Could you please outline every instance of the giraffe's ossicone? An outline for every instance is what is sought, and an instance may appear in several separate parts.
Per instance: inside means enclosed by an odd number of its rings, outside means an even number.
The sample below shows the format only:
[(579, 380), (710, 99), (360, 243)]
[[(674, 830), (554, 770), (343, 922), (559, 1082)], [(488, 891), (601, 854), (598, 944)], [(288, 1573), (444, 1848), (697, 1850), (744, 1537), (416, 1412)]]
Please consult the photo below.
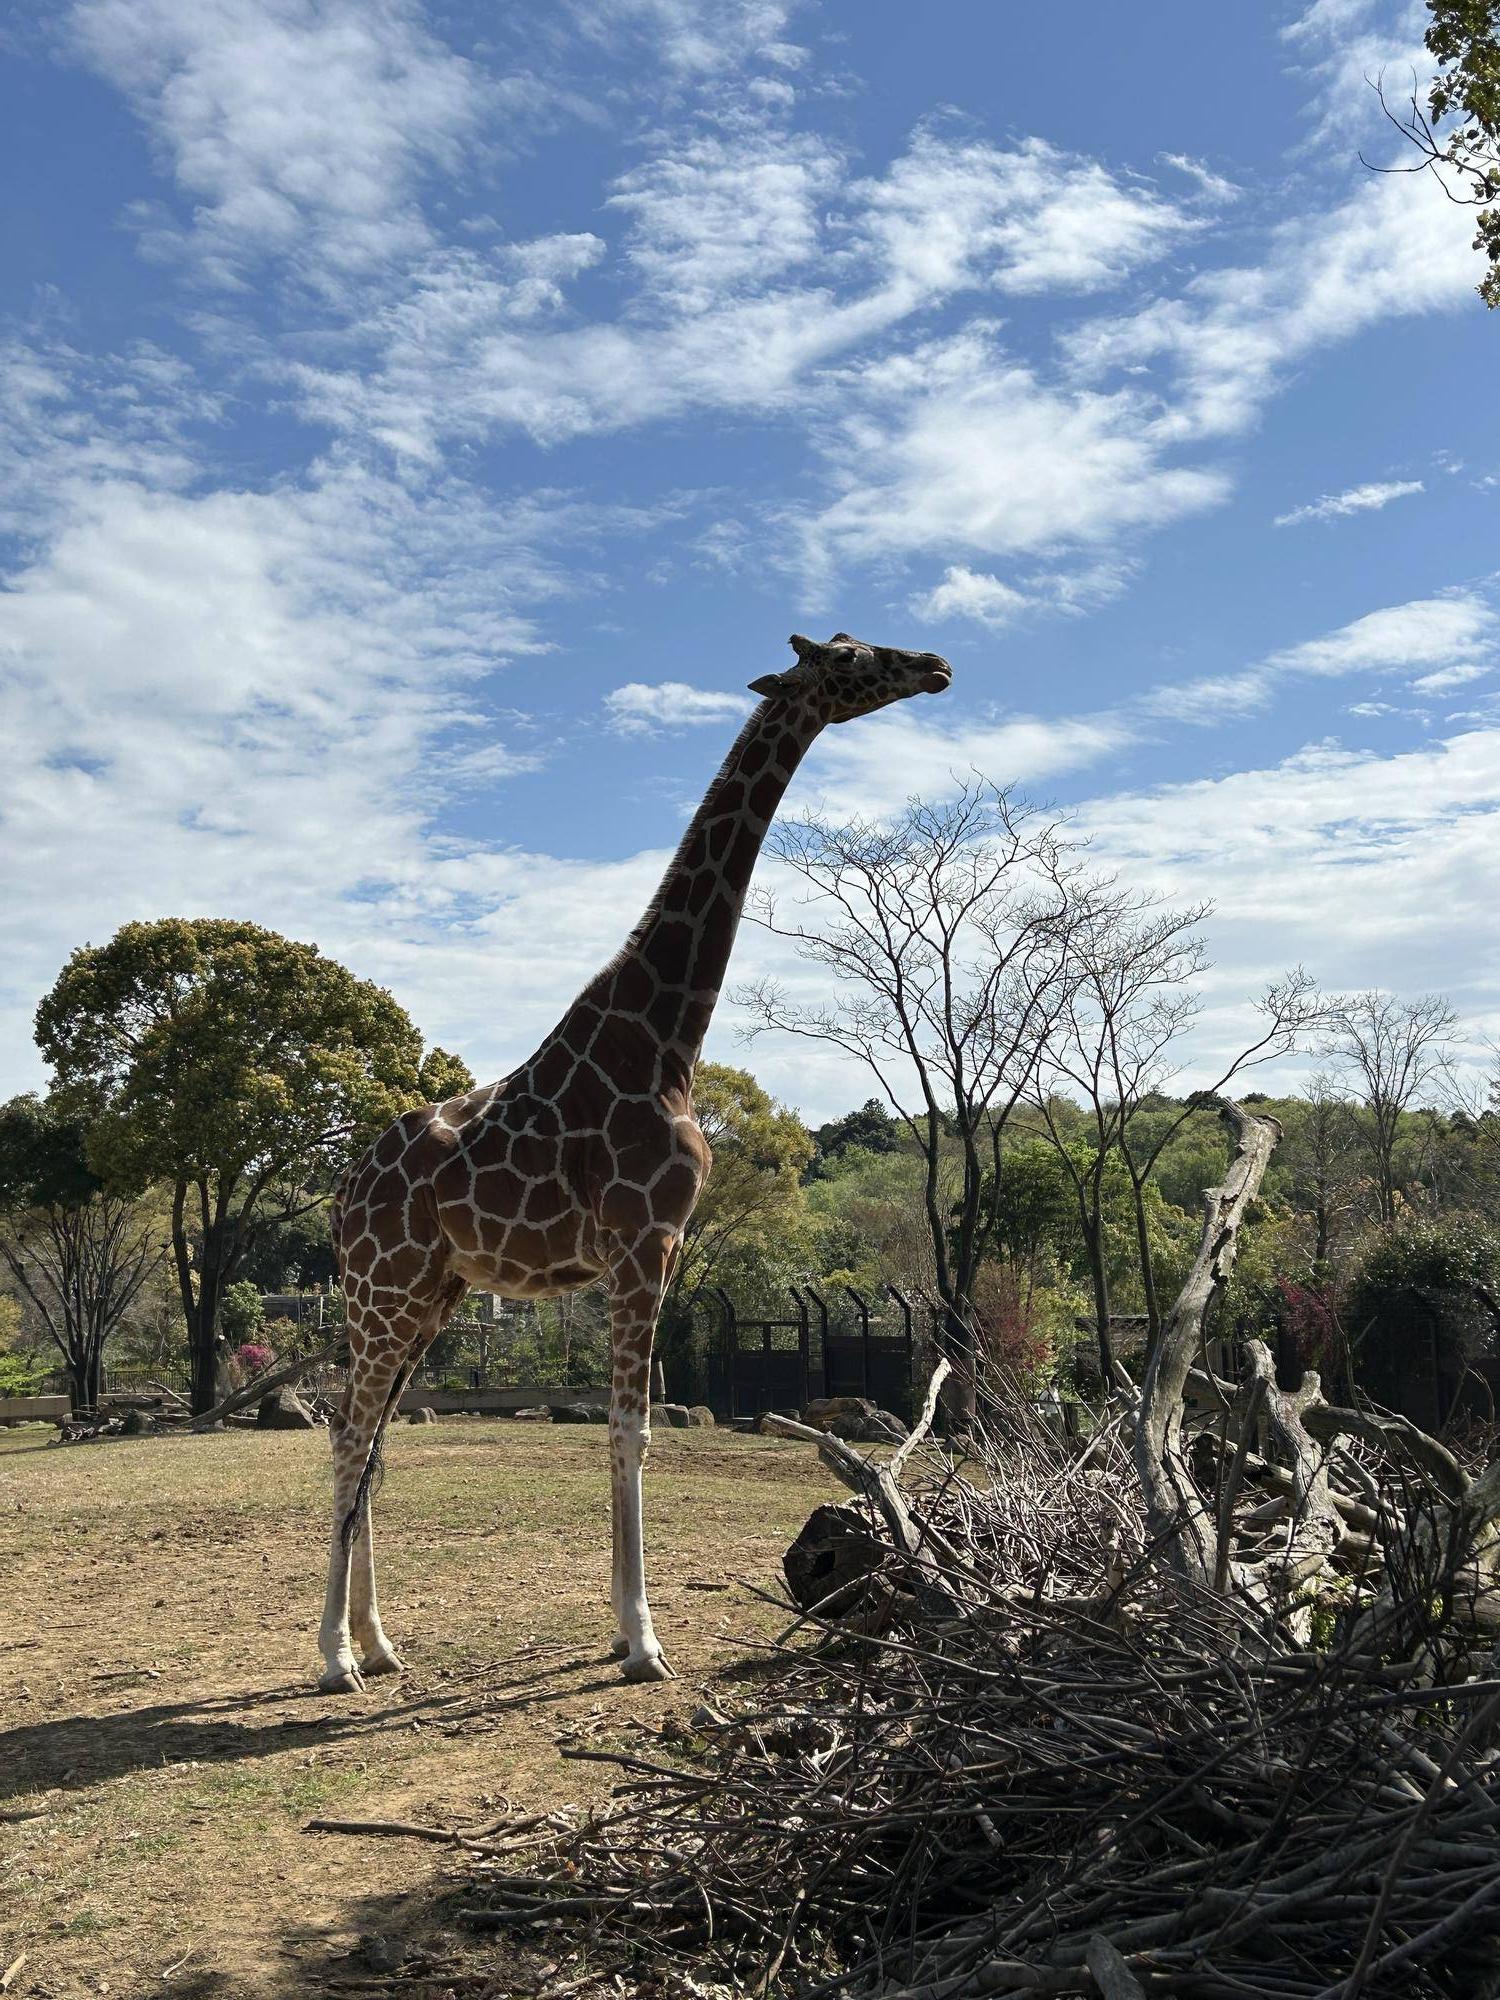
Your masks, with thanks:
[(503, 1080), (398, 1119), (351, 1169), (334, 1204), (333, 1227), (347, 1304), (350, 1378), (331, 1430), (334, 1467), (333, 1531), (322, 1640), (325, 1691), (355, 1691), (367, 1675), (401, 1670), (377, 1613), (369, 1501), (382, 1433), (422, 1355), (470, 1286), (511, 1298), (543, 1298), (605, 1278), (611, 1303), (612, 1367), (610, 1420), (615, 1648), (627, 1680), (659, 1680), (669, 1673), (652, 1628), (645, 1584), (640, 1478), (649, 1438), (649, 1366), (657, 1316), (684, 1231), (712, 1162), (692, 1112), (692, 1078), (727, 966), (746, 891), (767, 829), (796, 767), (822, 728), (950, 684), (950, 668), (935, 654), (869, 646), (840, 633), (824, 646), (795, 636), (796, 666), (750, 683), (760, 699), (710, 786), (652, 902), (618, 955), (587, 985), (532, 1057)]

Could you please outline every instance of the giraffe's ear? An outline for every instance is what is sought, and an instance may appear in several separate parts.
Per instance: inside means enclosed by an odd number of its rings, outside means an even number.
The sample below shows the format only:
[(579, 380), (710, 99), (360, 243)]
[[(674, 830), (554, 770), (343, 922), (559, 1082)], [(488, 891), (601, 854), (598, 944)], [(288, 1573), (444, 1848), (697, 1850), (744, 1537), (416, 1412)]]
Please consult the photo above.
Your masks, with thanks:
[(768, 697), (783, 693), (787, 690), (788, 681), (786, 676), (776, 673), (769, 673), (759, 677), (748, 684), (749, 691)]

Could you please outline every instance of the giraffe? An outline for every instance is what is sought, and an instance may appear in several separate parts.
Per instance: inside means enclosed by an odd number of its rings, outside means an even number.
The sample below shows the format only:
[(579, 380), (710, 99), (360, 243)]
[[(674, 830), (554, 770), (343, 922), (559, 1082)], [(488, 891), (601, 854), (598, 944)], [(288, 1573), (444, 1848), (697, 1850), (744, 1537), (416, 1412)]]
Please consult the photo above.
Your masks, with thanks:
[(692, 1110), (692, 1079), (725, 972), (751, 874), (772, 817), (799, 762), (822, 729), (950, 684), (951, 668), (935, 654), (869, 646), (841, 632), (825, 645), (794, 635), (795, 666), (749, 683), (759, 700), (706, 793), (652, 901), (622, 949), (582, 991), (532, 1057), (502, 1081), (401, 1116), (354, 1165), (334, 1198), (333, 1228), (347, 1302), (349, 1376), (332, 1423), (333, 1527), (321, 1645), (324, 1693), (359, 1691), (366, 1676), (401, 1672), (402, 1663), (382, 1628), (376, 1597), (370, 1504), (383, 1431), (422, 1355), (470, 1286), (516, 1299), (538, 1299), (605, 1279), (610, 1303), (612, 1370), (609, 1425), (613, 1538), (611, 1600), (618, 1635), (612, 1649), (628, 1682), (668, 1678), (646, 1597), (641, 1480), (649, 1439), (650, 1358), (657, 1317), (686, 1226), (712, 1162)]

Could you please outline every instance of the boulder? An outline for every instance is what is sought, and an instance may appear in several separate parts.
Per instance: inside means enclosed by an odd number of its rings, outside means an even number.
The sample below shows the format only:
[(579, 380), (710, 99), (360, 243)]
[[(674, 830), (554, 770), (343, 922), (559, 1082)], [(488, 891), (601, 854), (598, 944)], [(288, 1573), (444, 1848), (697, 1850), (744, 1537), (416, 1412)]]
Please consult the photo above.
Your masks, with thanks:
[(552, 1420), (557, 1423), (583, 1424), (607, 1421), (607, 1413), (601, 1408), (581, 1403), (552, 1406)]
[(127, 1411), (121, 1420), (120, 1429), (122, 1436), (136, 1436), (150, 1434), (155, 1428), (151, 1420), (143, 1409), (134, 1408)]
[(713, 1411), (707, 1405), (695, 1405), (687, 1407), (687, 1427), (715, 1427), (716, 1421)]
[(895, 1414), (879, 1409), (873, 1402), (861, 1396), (847, 1395), (811, 1400), (801, 1413), (801, 1421), (813, 1428), (829, 1432), (846, 1442), (865, 1443), (889, 1442), (898, 1443), (908, 1435), (908, 1429)]
[(869, 1422), (877, 1414), (874, 1403), (860, 1396), (846, 1395), (813, 1399), (801, 1411), (801, 1421), (814, 1429), (829, 1431), (835, 1436), (850, 1442), (864, 1441)]
[(528, 1408), (518, 1409), (512, 1413), (515, 1422), (548, 1423), (553, 1422), (553, 1413), (547, 1405)]
[(662, 1402), (652, 1406), (652, 1418), (671, 1428), (680, 1429), (689, 1427), (689, 1414), (687, 1406), (678, 1403)]
[(316, 1419), (290, 1386), (284, 1385), (267, 1393), (259, 1403), (256, 1422), (259, 1429), (296, 1430), (316, 1428)]
[(430, 1406), (422, 1406), (412, 1410), (408, 1413), (407, 1420), (409, 1424), (435, 1424), (437, 1420), (437, 1412)]

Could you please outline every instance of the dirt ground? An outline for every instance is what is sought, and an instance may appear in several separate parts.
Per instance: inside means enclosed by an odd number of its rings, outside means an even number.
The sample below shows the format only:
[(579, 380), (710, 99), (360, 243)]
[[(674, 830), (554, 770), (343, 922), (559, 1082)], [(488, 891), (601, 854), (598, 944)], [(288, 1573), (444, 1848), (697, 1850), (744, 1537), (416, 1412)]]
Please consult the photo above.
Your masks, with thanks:
[(647, 1478), (648, 1549), (657, 1628), (679, 1680), (627, 1689), (608, 1663), (608, 1478), (603, 1429), (463, 1421), (394, 1429), (375, 1522), (383, 1617), (409, 1668), (354, 1698), (314, 1693), (326, 1533), (326, 1436), (246, 1433), (54, 1447), (40, 1430), (0, 1432), (0, 1975), (24, 1951), (6, 1996), (173, 1995), (178, 2000), (288, 2000), (295, 1995), (528, 1993), (543, 1962), (469, 1935), (458, 1918), (447, 1850), (408, 1840), (305, 1833), (309, 1817), (383, 1818), (459, 1825), (600, 1796), (612, 1782), (609, 1766), (562, 1759), (558, 1740), (617, 1742), (753, 1668), (754, 1640), (777, 1629), (776, 1613), (734, 1582), (774, 1583), (782, 1550), (829, 1484), (804, 1446), (719, 1432), (659, 1433)]

